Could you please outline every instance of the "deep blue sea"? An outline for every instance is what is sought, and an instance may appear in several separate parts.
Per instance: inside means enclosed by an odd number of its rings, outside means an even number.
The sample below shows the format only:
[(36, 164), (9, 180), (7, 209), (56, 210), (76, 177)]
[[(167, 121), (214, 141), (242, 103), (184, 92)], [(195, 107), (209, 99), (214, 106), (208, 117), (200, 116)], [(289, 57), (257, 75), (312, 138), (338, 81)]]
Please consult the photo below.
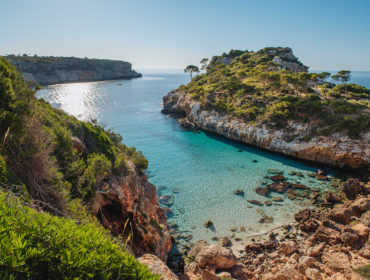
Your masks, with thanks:
[[(185, 232), (193, 235), (193, 241), (204, 239), (210, 241), (213, 236), (219, 237), (231, 234), (230, 228), (246, 227), (246, 232), (237, 232), (235, 236), (240, 237), (265, 231), (293, 219), (293, 214), (304, 206), (304, 202), (284, 198), (282, 205), (259, 207), (248, 203), (246, 199), (257, 199), (263, 202), (265, 198), (255, 193), (254, 188), (271, 181), (264, 177), (269, 176), (268, 169), (280, 169), (291, 182), (297, 182), (319, 188), (326, 187), (330, 183), (318, 181), (307, 176), (301, 178), (288, 174), (292, 170), (298, 172), (317, 172), (317, 167), (298, 161), (249, 146), (230, 141), (217, 136), (202, 132), (187, 131), (181, 128), (176, 120), (160, 113), (162, 106), (162, 97), (170, 91), (189, 81), (189, 77), (179, 71), (155, 70), (142, 70), (143, 78), (129, 80), (64, 84), (45, 87), (38, 92), (38, 97), (43, 97), (56, 107), (60, 108), (82, 120), (96, 119), (102, 124), (116, 132), (122, 134), (125, 144), (136, 147), (144, 153), (150, 163), (147, 172), (150, 182), (156, 185), (162, 195), (174, 195), (174, 203), (171, 209), (174, 214), (170, 219), (171, 223), (177, 223), (180, 232)], [(370, 72), (354, 72), (351, 80), (370, 87)], [(268, 215), (273, 217), (273, 223), (258, 223), (262, 213), (257, 211), (258, 207)], [(208, 218), (214, 222), (214, 229), (207, 229), (203, 225)], [(237, 196), (232, 192), (237, 189), (244, 189), (245, 197)]]

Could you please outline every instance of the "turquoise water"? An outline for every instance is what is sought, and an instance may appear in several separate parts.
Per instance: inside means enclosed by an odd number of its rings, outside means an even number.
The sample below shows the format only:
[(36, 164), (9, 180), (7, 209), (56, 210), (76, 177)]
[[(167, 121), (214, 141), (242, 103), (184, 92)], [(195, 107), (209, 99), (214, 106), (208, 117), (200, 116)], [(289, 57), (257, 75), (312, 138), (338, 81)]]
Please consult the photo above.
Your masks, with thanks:
[[(290, 182), (298, 182), (317, 188), (327, 187), (330, 182), (321, 182), (307, 176), (300, 178), (289, 174), (289, 171), (304, 172), (316, 172), (317, 168), (298, 161), (252, 147), (233, 142), (220, 137), (202, 132), (184, 131), (174, 119), (160, 113), (162, 106), (162, 97), (171, 90), (188, 81), (188, 76), (181, 73), (144, 72), (143, 78), (131, 80), (55, 85), (47, 87), (38, 92), (38, 96), (46, 99), (53, 105), (83, 120), (96, 119), (107, 127), (123, 135), (124, 141), (128, 146), (134, 146), (143, 151), (150, 163), (147, 172), (150, 181), (157, 186), (161, 195), (170, 195), (174, 197), (174, 204), (170, 207), (174, 215), (170, 218), (171, 224), (176, 223), (180, 233), (193, 235), (192, 242), (201, 239), (209, 240), (215, 236), (220, 237), (231, 234), (230, 229), (244, 227), (247, 231), (235, 233), (237, 237), (258, 233), (292, 220), (295, 212), (304, 207), (305, 201), (290, 200), (285, 197), (281, 205), (265, 206), (261, 207), (248, 203), (246, 199), (257, 199), (263, 202), (266, 198), (255, 193), (254, 188), (261, 185), (263, 181), (272, 182), (264, 177), (270, 175), (266, 169), (278, 169), (284, 172), (284, 176), (288, 177)], [(272, 223), (259, 223), (260, 213), (256, 212), (258, 208), (274, 218)], [(214, 228), (208, 229), (202, 225), (208, 218), (214, 222)], [(235, 189), (242, 189), (245, 193), (244, 197), (233, 194)]]

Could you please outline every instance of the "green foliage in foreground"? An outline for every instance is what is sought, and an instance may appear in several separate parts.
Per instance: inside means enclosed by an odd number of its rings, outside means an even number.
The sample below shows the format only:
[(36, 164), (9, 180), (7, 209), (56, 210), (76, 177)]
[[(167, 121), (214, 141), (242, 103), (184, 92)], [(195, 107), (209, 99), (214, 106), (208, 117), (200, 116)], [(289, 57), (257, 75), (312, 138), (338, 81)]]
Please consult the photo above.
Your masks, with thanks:
[(180, 87), (179, 90), (187, 92), (192, 98), (200, 102), (203, 109), (208, 110), (214, 110), (254, 125), (266, 125), (278, 129), (287, 127), (288, 120), (310, 124), (309, 137), (328, 134), (341, 131), (353, 138), (359, 137), (361, 133), (370, 130), (370, 112), (369, 108), (370, 90), (362, 86), (351, 83), (347, 84), (351, 74), (347, 71), (341, 71), (335, 76), (342, 84), (337, 85), (325, 82), (331, 74), (324, 72), (319, 74), (300, 72), (295, 73), (284, 68), (274, 61), (274, 57), (278, 54), (283, 61), (303, 66), (301, 62), (288, 56), (283, 56), (290, 51), (285, 48), (266, 48), (256, 52), (250, 51), (233, 51), (218, 57), (213, 57), (206, 69), (206, 73), (194, 77), (189, 84)]
[(0, 279), (7, 279), (116, 279), (159, 279), (159, 277), (150, 273), (146, 267), (138, 262), (122, 248), (122, 244), (111, 238), (106, 230), (94, 223), (88, 223), (84, 225), (78, 225), (74, 220), (56, 217), (46, 213), (40, 213), (31, 208), (24, 206), (11, 194), (0, 190)]

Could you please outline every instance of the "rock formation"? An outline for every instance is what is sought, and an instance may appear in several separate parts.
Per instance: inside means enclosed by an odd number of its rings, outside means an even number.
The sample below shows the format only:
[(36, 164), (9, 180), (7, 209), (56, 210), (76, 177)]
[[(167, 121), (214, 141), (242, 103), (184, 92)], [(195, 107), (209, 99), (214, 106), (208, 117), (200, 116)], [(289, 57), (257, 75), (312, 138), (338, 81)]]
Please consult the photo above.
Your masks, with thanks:
[(136, 171), (132, 171), (124, 177), (112, 177), (100, 187), (92, 204), (91, 209), (91, 213), (96, 216), (103, 225), (110, 230), (113, 234), (122, 236), (132, 248), (135, 254), (139, 256), (148, 253), (158, 256), (161, 260), (166, 261), (168, 253), (172, 245), (166, 216), (163, 209), (159, 205), (156, 196), (156, 190), (155, 186), (149, 183), (146, 175), (139, 175)]
[(288, 129), (274, 129), (270, 128), (265, 125), (259, 126), (247, 123), (214, 110), (209, 111), (202, 108), (199, 101), (194, 100), (185, 92), (178, 90), (170, 91), (163, 99), (164, 103), (163, 113), (186, 118), (187, 122), (206, 131), (218, 134), (230, 139), (261, 147), (271, 151), (280, 153), (301, 159), (325, 164), (337, 167), (361, 170), (370, 171), (370, 132), (365, 133), (361, 139), (352, 139), (343, 133), (336, 133), (329, 136), (317, 136), (306, 142), (295, 139), (290, 141), (286, 140), (288, 135), (305, 135), (310, 124), (290, 121)]
[(86, 59), (71, 57), (22, 57), (13, 55), (6, 57), (12, 64), (16, 66), (17, 70), (22, 72), (26, 81), (33, 81), (42, 85), (47, 85), (60, 83), (75, 82), (100, 81), (103, 80), (128, 79), (141, 77), (141, 74), (133, 70), (131, 64), (127, 62), (101, 59)]
[[(284, 234), (270, 234), (269, 239), (261, 243), (252, 243), (246, 245), (244, 252), (237, 258), (229, 249), (214, 245), (210, 245), (204, 241), (198, 241), (192, 248), (188, 257), (189, 261), (185, 268), (185, 275), (182, 279), (198, 279), (204, 275), (209, 279), (228, 279), (283, 280), (300, 279), (304, 280), (335, 279), (364, 279), (358, 274), (356, 269), (370, 263), (369, 223), (370, 199), (367, 192), (363, 192), (351, 200), (347, 200), (343, 203), (337, 204), (331, 209), (314, 210), (306, 209), (299, 212), (294, 216), (297, 222), (295, 227), (287, 227)], [(353, 184), (354, 179), (350, 179), (345, 184)]]

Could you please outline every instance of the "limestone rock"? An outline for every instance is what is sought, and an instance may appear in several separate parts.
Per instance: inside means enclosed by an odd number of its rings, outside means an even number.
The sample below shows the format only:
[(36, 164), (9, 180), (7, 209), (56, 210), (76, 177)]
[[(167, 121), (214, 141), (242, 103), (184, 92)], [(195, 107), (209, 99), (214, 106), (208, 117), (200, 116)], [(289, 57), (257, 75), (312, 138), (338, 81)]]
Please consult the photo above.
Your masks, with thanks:
[(304, 280), (304, 276), (294, 268), (286, 268), (277, 272), (272, 279), (273, 280)]
[(326, 195), (326, 202), (332, 204), (340, 203), (341, 202), (341, 198), (336, 194), (332, 192), (328, 192)]
[(283, 253), (287, 255), (289, 255), (297, 251), (298, 249), (297, 243), (294, 241), (285, 241), (280, 244), (280, 247)]
[(147, 265), (149, 270), (153, 273), (161, 276), (161, 280), (178, 280), (178, 277), (169, 269), (165, 263), (156, 256), (150, 254), (146, 254), (139, 258), (138, 257), (138, 261), (143, 264)]
[(319, 270), (315, 268), (308, 268), (305, 272), (306, 275), (309, 280), (321, 280), (322, 278), (321, 274)]
[(355, 199), (357, 195), (361, 193), (362, 192), (362, 188), (361, 183), (358, 178), (350, 178), (345, 181), (342, 186), (342, 190), (349, 200), (350, 199)]
[(351, 220), (351, 212), (347, 209), (343, 207), (336, 207), (329, 211), (328, 215), (329, 219), (333, 220), (334, 221), (346, 225), (344, 224), (348, 224)]
[(141, 255), (148, 253), (154, 254), (164, 261), (166, 261), (168, 253), (172, 245), (170, 231), (165, 213), (158, 203), (157, 199), (155, 186), (149, 183), (146, 175), (138, 175), (136, 171), (132, 171), (124, 177), (110, 177), (98, 190), (93, 201), (90, 209), (91, 213), (97, 217), (104, 227), (110, 230), (113, 235), (121, 234), (127, 221), (129, 222), (134, 232), (132, 248), (136, 255)]
[(217, 245), (209, 245), (205, 240), (200, 240), (190, 250), (189, 254), (194, 257), (195, 262), (202, 268), (204, 268), (207, 266), (213, 267), (216, 269), (227, 269), (232, 267), (236, 265), (237, 261), (235, 256), (230, 249)]

